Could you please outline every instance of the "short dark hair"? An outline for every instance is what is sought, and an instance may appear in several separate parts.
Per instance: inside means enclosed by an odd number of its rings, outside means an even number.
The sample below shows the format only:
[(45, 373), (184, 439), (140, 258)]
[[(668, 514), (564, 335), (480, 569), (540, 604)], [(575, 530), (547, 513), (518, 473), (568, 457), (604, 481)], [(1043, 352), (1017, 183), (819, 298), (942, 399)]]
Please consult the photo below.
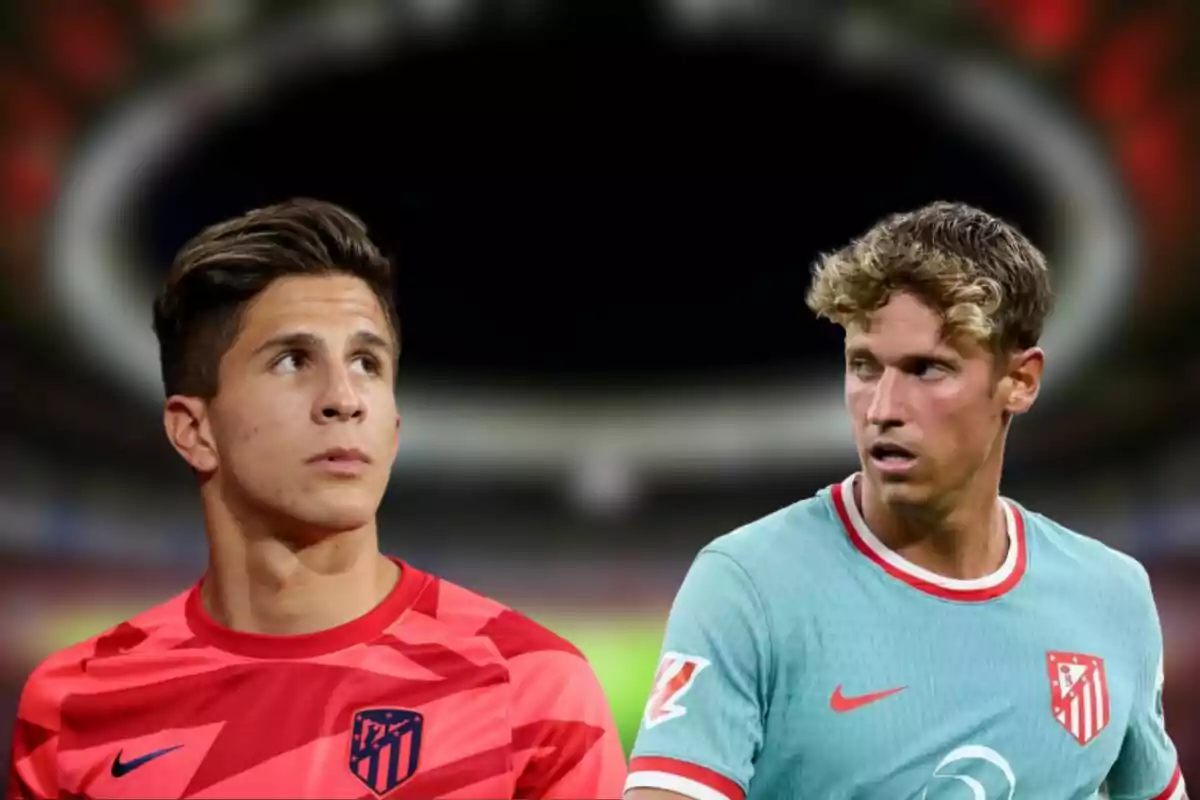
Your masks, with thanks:
[(918, 295), (943, 315), (947, 337), (965, 335), (1000, 352), (1037, 345), (1054, 302), (1046, 256), (1012, 225), (975, 207), (961, 203), (936, 202), (914, 211), (890, 216), (839, 251), (822, 257), (815, 266), (806, 304), (818, 315), (842, 325), (860, 321), (887, 303), (892, 294), (907, 291)]
[(393, 293), (392, 263), (369, 237), (366, 226), (357, 216), (334, 204), (304, 197), (253, 210), (206, 228), (180, 248), (153, 308), (153, 327), (159, 342), (162, 374), (166, 395), (180, 394), (210, 398), (218, 392), (218, 364), (235, 339), (247, 304), (279, 277), (297, 275), (351, 275), (362, 279), (379, 299), (399, 352), (399, 320)]

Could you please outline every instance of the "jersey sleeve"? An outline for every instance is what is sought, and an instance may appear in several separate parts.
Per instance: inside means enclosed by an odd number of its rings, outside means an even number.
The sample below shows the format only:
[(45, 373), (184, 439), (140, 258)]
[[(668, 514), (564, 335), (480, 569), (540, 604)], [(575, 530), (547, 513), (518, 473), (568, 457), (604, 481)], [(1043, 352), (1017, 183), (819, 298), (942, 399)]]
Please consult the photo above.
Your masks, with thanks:
[(762, 742), (772, 655), (768, 613), (748, 573), (739, 563), (723, 552), (706, 549), (695, 559), (672, 605), (661, 656), (632, 756), (626, 789), (649, 788), (668, 790), (698, 800), (744, 800)]
[(517, 778), (514, 796), (534, 800), (542, 798), (619, 798), (627, 773), (627, 765), (613, 716), (602, 688), (589, 663), (577, 652), (558, 651), (524, 655), (509, 663), (520, 700), (513, 713), (513, 733)]
[[(1166, 730), (1163, 703), (1164, 670), (1163, 665), (1163, 644), (1160, 620), (1151, 594), (1148, 603), (1146, 630), (1151, 633), (1130, 719), (1119, 755), (1107, 779), (1110, 800), (1181, 800), (1186, 794), (1176, 750)], [(1149, 594), (1148, 577), (1145, 583)]]
[(8, 784), (5, 797), (18, 800), (50, 800), (59, 796), (57, 776), (58, 708), (42, 678), (36, 672), (25, 685), (18, 708), (12, 739)]

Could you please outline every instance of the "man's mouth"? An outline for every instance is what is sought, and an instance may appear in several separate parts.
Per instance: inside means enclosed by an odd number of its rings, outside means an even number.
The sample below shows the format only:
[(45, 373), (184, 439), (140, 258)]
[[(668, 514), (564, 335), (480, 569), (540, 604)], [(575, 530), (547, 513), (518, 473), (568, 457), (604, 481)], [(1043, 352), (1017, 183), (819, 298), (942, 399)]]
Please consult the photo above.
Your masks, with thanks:
[(910, 462), (916, 458), (916, 454), (906, 448), (894, 443), (877, 443), (869, 448), (868, 453), (873, 460), (886, 464), (901, 464)]

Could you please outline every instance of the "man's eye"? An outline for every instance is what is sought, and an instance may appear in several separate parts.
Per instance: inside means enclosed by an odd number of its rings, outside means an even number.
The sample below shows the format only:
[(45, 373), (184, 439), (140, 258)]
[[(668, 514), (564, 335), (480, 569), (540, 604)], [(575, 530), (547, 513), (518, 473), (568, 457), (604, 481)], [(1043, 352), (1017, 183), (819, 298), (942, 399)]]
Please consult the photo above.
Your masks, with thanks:
[(934, 362), (922, 362), (914, 367), (913, 374), (922, 379), (930, 379), (940, 377), (948, 372), (944, 365)]
[(353, 363), (361, 368), (361, 370), (370, 375), (379, 375), (382, 369), (380, 361), (372, 355), (368, 355), (364, 354), (355, 358)]
[(298, 352), (288, 352), (280, 356), (275, 362), (273, 368), (275, 371), (288, 373), (298, 371), (308, 364), (308, 359), (305, 354)]
[(860, 375), (868, 374), (873, 368), (872, 364), (868, 359), (858, 358), (849, 360), (848, 367), (852, 373)]

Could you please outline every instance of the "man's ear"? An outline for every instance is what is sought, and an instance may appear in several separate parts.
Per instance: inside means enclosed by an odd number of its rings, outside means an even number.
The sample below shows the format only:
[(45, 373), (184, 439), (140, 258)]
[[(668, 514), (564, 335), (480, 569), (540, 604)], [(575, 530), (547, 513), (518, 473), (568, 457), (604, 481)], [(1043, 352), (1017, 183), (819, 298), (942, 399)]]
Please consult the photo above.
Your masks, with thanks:
[(197, 397), (181, 395), (173, 395), (166, 400), (163, 417), (164, 427), (169, 442), (194, 471), (208, 473), (217, 469), (218, 455), (213, 441), (207, 401)]
[(1041, 348), (1033, 347), (1015, 353), (1009, 357), (1003, 381), (1007, 383), (1007, 390), (1005, 402), (1005, 410), (1008, 414), (1015, 415), (1026, 413), (1033, 405), (1039, 393), (1045, 362), (1045, 354)]

